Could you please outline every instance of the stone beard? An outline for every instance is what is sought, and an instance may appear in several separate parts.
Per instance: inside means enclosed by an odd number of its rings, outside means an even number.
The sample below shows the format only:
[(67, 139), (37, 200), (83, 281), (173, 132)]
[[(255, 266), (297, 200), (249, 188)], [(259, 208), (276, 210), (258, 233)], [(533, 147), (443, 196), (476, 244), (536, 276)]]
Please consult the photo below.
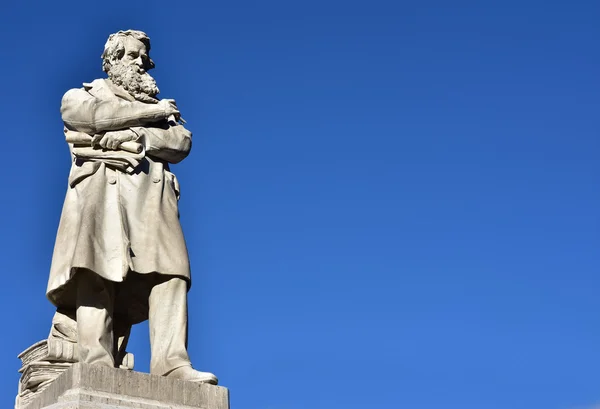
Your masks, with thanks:
[(121, 87), (130, 93), (136, 99), (143, 102), (157, 102), (156, 96), (159, 94), (159, 90), (153, 77), (147, 72), (143, 70), (136, 65), (126, 65), (119, 61), (119, 62), (111, 66), (111, 67), (107, 74), (111, 81), (116, 85)]

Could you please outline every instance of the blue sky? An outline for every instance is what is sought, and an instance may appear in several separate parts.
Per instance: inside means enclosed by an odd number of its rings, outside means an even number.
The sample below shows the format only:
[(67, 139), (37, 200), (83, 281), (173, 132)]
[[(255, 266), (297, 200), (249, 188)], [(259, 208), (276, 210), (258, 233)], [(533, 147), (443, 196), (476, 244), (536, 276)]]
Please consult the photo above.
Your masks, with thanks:
[[(100, 55), (107, 35), (120, 29), (142, 29), (151, 36), (155, 75), (163, 98), (175, 98), (195, 137), (191, 156), (173, 168), (182, 185), (180, 210), (191, 258), (194, 282), (190, 295), (190, 353), (197, 369), (213, 371), (230, 390), (232, 409), (343, 409), (400, 408), (423, 409), (589, 409), (600, 403), (600, 170), (598, 129), (600, 3), (589, 1), (302, 1), (237, 1), (215, 2), (11, 2), (0, 13), (3, 136), (5, 188), (0, 213), (4, 281), (0, 291), (0, 305), (5, 312), (0, 401), (10, 408), (17, 389), (18, 352), (47, 335), (53, 310), (44, 292), (70, 165), (59, 112), (62, 93), (102, 76)], [(136, 370), (147, 371), (149, 358), (147, 324), (136, 328), (129, 348), (136, 356)]]

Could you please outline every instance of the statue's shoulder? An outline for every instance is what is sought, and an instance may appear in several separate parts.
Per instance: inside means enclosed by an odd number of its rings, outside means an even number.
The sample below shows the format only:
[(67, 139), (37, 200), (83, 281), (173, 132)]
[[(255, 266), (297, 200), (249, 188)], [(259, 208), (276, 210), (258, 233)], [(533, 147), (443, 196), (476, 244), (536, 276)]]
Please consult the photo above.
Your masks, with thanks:
[(114, 85), (109, 79), (103, 78), (87, 83), (83, 83), (81, 88), (75, 88), (68, 91), (63, 98), (68, 96), (75, 99), (79, 99), (89, 97), (90, 95), (101, 100), (110, 100), (119, 98), (129, 100), (133, 100), (133, 98), (124, 90)]
[(62, 102), (62, 107), (66, 109), (66, 107), (77, 107), (82, 102), (92, 97), (104, 100), (115, 98), (114, 94), (104, 79), (98, 79), (88, 83), (83, 83), (81, 88), (74, 88), (70, 89), (63, 95)]
[(81, 84), (83, 85), (82, 89), (87, 92), (97, 97), (107, 97), (114, 96), (113, 91), (112, 93), (111, 88), (106, 79), (97, 79), (91, 82)]
[(73, 88), (68, 90), (64, 95), (73, 94), (79, 94), (83, 91), (92, 94), (96, 93), (100, 93), (104, 90), (108, 89), (108, 87), (105, 83), (105, 79), (97, 79), (91, 82), (84, 82), (80, 88)]

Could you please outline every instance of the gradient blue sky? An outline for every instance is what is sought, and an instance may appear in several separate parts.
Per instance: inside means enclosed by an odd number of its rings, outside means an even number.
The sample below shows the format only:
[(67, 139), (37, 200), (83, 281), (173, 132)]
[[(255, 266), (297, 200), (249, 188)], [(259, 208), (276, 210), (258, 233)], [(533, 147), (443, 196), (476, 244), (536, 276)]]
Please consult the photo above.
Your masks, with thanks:
[[(599, 77), (600, 3), (596, 1), (287, 1), (238, 1), (157, 2), (22, 1), (5, 3), (0, 14), (0, 51), (2, 86), (4, 188), (0, 209), (3, 282), (0, 291), (4, 330), (0, 398), (3, 407), (11, 407), (17, 388), (18, 352), (47, 335), (53, 308), (45, 298), (46, 282), (70, 164), (59, 112), (60, 97), (68, 89), (102, 76), (100, 55), (107, 35), (120, 29), (139, 28), (151, 35), (155, 77), (164, 98), (175, 98), (195, 138), (190, 158), (173, 168), (182, 183), (181, 216), (192, 262), (194, 284), (190, 293), (190, 352), (197, 368), (215, 372), (231, 392), (232, 409), (539, 409), (589, 409), (600, 402), (600, 204)], [(148, 371), (147, 325), (137, 327), (129, 349), (136, 354), (136, 370)]]

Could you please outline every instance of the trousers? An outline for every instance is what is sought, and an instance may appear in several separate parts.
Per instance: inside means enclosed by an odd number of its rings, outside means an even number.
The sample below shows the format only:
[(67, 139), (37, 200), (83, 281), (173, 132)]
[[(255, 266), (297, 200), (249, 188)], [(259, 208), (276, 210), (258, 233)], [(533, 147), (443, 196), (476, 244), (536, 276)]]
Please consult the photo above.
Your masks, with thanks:
[[(114, 367), (120, 353), (124, 353), (132, 325), (121, 323), (114, 314), (115, 288), (119, 283), (111, 282), (88, 270), (80, 270), (77, 285), (76, 308), (77, 333), (80, 362)], [(191, 364), (187, 350), (187, 281), (178, 277), (170, 277), (157, 281), (151, 288), (148, 300), (149, 309), (148, 314), (151, 352), (150, 373), (158, 375), (165, 375), (177, 368)]]

